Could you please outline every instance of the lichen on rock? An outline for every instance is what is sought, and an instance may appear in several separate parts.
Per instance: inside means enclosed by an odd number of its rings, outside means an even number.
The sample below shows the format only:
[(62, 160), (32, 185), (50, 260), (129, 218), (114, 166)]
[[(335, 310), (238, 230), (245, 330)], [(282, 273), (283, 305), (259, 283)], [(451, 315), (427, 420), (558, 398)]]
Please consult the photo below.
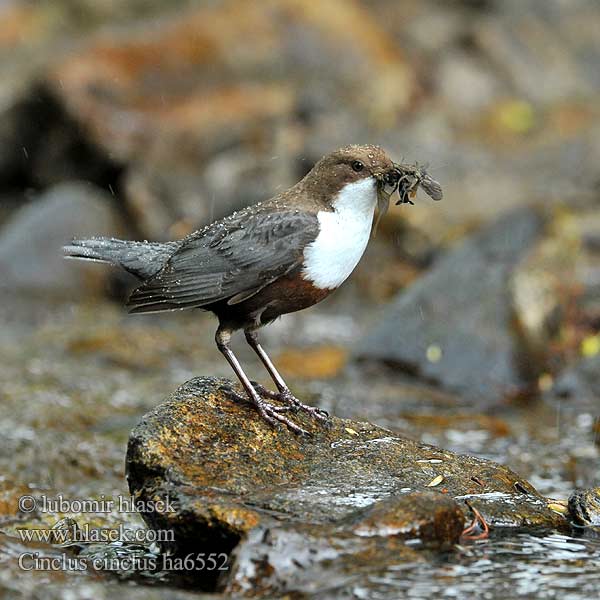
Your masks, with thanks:
[(142, 500), (169, 499), (173, 511), (145, 513), (144, 518), (152, 528), (175, 530), (175, 552), (224, 552), (231, 555), (230, 571), (221, 577), (220, 586), (232, 592), (310, 590), (316, 578), (343, 577), (361, 565), (378, 565), (378, 569), (406, 554), (407, 560), (422, 560), (417, 548), (450, 548), (457, 542), (473, 507), (477, 509), (491, 526), (568, 528), (565, 517), (548, 508), (547, 502), (533, 487), (509, 469), (491, 461), (457, 454), (405, 438), (375, 425), (331, 417), (329, 428), (299, 412), (293, 416), (312, 436), (298, 436), (284, 428), (271, 428), (252, 407), (235, 401), (228, 392), (236, 387), (229, 379), (195, 378), (178, 389), (171, 398), (146, 415), (131, 434), (126, 458), (130, 491)]

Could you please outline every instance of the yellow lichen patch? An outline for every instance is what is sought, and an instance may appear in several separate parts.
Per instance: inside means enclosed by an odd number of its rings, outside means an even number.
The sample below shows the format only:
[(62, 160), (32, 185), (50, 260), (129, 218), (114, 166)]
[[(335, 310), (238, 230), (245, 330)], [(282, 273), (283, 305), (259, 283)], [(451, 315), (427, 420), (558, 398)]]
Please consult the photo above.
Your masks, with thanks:
[(436, 344), (432, 344), (426, 348), (426, 356), (428, 361), (432, 363), (436, 363), (440, 361), (443, 355), (442, 348)]
[(166, 454), (167, 448), (163, 443), (163, 439), (156, 439), (148, 440), (146, 447), (146, 452), (148, 456), (162, 457)]
[(583, 356), (588, 357), (592, 357), (596, 355), (600, 352), (600, 334), (596, 335), (590, 336), (584, 338), (581, 343), (581, 352)]
[(278, 366), (284, 374), (295, 377), (302, 378), (314, 378), (325, 379), (335, 377), (345, 365), (347, 358), (347, 353), (345, 349), (335, 346), (323, 346), (315, 348), (286, 350), (279, 355), (276, 362)]
[(0, 487), (0, 517), (5, 517), (10, 516), (11, 518), (17, 515), (19, 511), (19, 499), (23, 496), (30, 495), (31, 491), (27, 486), (23, 485), (13, 486), (8, 482), (1, 482)]
[(494, 112), (494, 122), (499, 129), (515, 134), (525, 134), (532, 130), (535, 125), (536, 119), (534, 109), (530, 103), (520, 100), (511, 100), (498, 105)]

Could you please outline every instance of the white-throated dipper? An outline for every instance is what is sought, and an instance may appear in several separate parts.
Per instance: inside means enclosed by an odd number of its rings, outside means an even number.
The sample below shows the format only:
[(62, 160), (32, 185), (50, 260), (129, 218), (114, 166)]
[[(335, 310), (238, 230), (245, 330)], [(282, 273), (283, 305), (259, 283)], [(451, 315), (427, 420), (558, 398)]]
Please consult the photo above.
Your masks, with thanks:
[[(140, 279), (143, 283), (132, 292), (127, 304), (133, 314), (199, 308), (212, 311), (219, 319), (215, 343), (235, 372), (250, 400), (270, 424), (281, 422), (297, 433), (307, 433), (284, 414), (291, 410), (305, 410), (319, 420), (327, 420), (326, 412), (303, 404), (295, 398), (258, 341), (257, 330), (282, 315), (304, 309), (324, 299), (347, 279), (359, 261), (369, 241), (376, 205), (380, 216), (387, 210), (391, 194), (401, 185), (400, 202), (408, 202), (420, 184), (435, 199), (441, 199), (441, 188), (421, 168), (393, 163), (380, 147), (369, 145), (351, 145), (324, 156), (299, 183), (269, 200), (250, 206), (189, 235), (180, 241), (157, 243), (98, 238), (84, 240), (76, 239), (64, 248), (66, 256), (117, 264)], [(242, 328), (248, 343), (257, 354), (279, 390), (272, 392), (250, 381), (230, 347), (231, 332)], [(271, 404), (267, 399), (278, 399), (283, 406)]]

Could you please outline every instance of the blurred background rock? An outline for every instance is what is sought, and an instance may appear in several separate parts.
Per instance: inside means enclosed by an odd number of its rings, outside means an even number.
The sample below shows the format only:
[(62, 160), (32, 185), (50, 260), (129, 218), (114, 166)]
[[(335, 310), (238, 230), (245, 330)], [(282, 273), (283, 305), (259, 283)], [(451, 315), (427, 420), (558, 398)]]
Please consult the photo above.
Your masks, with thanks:
[(64, 267), (52, 250), (70, 237), (94, 232), (160, 240), (176, 238), (239, 207), (264, 199), (296, 182), (321, 155), (345, 143), (379, 143), (398, 159), (427, 161), (434, 176), (444, 184), (445, 200), (438, 205), (420, 197), (416, 207), (392, 209), (381, 237), (374, 242), (348, 289), (370, 307), (380, 305), (418, 277), (442, 251), (479, 226), (515, 208), (538, 207), (550, 222), (545, 239), (531, 244), (531, 254), (515, 279), (512, 298), (525, 346), (544, 362), (551, 339), (558, 340), (568, 312), (572, 319), (565, 344), (575, 348), (600, 322), (599, 222), (596, 212), (600, 203), (600, 122), (599, 115), (600, 9), (595, 1), (417, 1), (293, 0), (244, 2), (37, 0), (3, 0), (0, 4), (0, 256), (3, 289), (56, 294), (126, 293), (123, 276), (104, 269)]
[[(597, 399), (600, 339), (600, 6), (596, 0), (265, 0), (261, 2), (169, 0), (0, 0), (0, 380), (4, 471), (16, 482), (82, 491), (82, 486), (122, 489), (122, 453), (128, 431), (140, 416), (193, 374), (231, 375), (213, 347), (213, 320), (201, 313), (129, 318), (120, 304), (133, 282), (110, 268), (62, 262), (59, 246), (73, 236), (99, 234), (163, 240), (177, 238), (241, 206), (264, 199), (296, 182), (322, 154), (347, 143), (380, 143), (398, 160), (426, 162), (445, 190), (442, 203), (419, 196), (415, 206), (393, 207), (350, 281), (329, 300), (311, 310), (285, 317), (263, 333), (299, 393), (342, 416), (364, 417), (430, 442), (507, 461), (549, 495), (597, 482)], [(556, 419), (556, 405), (581, 403), (570, 422)], [(253, 374), (262, 372), (243, 347), (239, 349)], [(504, 412), (500, 423), (486, 413), (491, 409)], [(78, 456), (65, 471), (65, 456)]]

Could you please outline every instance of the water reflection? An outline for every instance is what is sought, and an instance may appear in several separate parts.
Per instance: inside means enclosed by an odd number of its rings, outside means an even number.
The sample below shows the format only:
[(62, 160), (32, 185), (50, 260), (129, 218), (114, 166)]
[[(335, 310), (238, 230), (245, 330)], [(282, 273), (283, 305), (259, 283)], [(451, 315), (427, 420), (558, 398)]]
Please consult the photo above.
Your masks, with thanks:
[[(600, 583), (600, 572), (598, 568), (600, 557), (600, 539), (576, 538), (554, 533), (541, 534), (521, 533), (505, 537), (496, 535), (490, 539), (481, 541), (445, 556), (444, 560), (437, 563), (425, 563), (401, 564), (388, 570), (384, 573), (370, 576), (370, 598), (390, 598), (394, 597), (421, 598), (483, 598), (493, 600), (511, 598), (528, 598), (574, 600), (597, 596)], [(357, 588), (357, 596), (361, 598), (361, 592)]]

